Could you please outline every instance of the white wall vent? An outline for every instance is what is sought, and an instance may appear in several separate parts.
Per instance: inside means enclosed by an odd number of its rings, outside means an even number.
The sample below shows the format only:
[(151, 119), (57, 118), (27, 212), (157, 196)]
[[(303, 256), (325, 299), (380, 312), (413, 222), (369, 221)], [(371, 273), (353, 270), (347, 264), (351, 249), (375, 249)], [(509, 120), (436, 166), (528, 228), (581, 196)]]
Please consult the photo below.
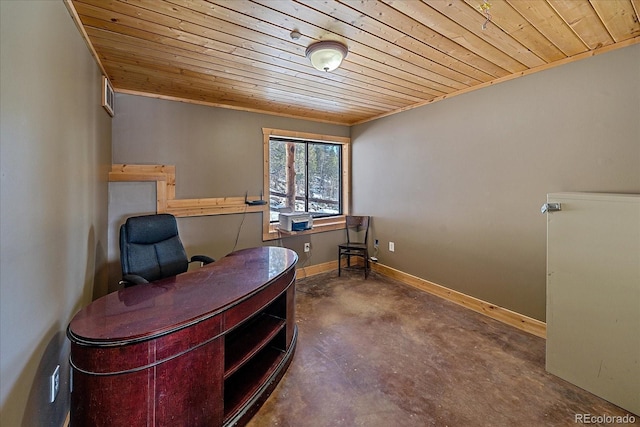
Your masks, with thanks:
[(102, 105), (109, 114), (110, 116), (114, 117), (114, 92), (110, 82), (105, 76), (102, 76)]

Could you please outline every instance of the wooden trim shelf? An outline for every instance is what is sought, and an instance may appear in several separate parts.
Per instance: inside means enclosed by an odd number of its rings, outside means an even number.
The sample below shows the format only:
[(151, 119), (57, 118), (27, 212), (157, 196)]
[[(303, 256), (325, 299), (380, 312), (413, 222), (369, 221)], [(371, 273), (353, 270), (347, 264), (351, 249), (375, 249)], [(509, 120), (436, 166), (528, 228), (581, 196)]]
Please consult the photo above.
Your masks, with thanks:
[[(166, 212), (179, 217), (202, 216), (262, 212), (265, 210), (265, 205), (246, 205), (244, 197), (225, 197), (223, 198), (182, 199), (174, 200), (168, 200)], [(257, 200), (258, 196), (250, 199)]]
[(244, 202), (248, 201), (260, 200), (260, 196), (240, 197), (206, 198), (192, 199), (175, 199), (176, 169), (173, 165), (113, 164), (109, 176), (109, 182), (156, 182), (157, 213), (170, 213), (177, 217), (205, 216), (231, 214), (265, 212), (269, 205), (249, 205)]
[(335, 230), (344, 229), (345, 227), (345, 215), (339, 215), (337, 216), (314, 219), (313, 226), (311, 229), (299, 231), (291, 231), (291, 232), (279, 229), (277, 223), (270, 223), (268, 226), (268, 232), (263, 234), (263, 241), (280, 239), (294, 236), (307, 235)]

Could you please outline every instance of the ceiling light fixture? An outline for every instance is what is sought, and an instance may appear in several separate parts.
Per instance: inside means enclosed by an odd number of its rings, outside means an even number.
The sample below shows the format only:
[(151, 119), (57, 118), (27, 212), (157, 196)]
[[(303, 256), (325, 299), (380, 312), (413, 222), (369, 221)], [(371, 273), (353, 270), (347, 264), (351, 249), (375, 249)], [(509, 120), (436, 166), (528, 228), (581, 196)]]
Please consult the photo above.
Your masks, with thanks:
[(339, 42), (326, 40), (317, 42), (309, 46), (306, 50), (306, 57), (310, 60), (313, 67), (320, 71), (330, 72), (338, 68), (349, 51), (346, 46)]

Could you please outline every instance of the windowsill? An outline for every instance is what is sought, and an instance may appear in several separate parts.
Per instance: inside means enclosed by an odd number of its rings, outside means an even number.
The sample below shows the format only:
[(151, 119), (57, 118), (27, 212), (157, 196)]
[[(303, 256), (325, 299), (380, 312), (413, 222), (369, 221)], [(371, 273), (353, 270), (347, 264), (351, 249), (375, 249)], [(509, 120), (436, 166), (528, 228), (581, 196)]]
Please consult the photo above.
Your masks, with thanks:
[(345, 225), (345, 218), (344, 214), (339, 216), (314, 219), (312, 229), (307, 230), (291, 232), (280, 230), (277, 223), (273, 223), (269, 224), (269, 232), (263, 235), (263, 241), (273, 240), (278, 239), (295, 236), (313, 234), (335, 230), (344, 229)]

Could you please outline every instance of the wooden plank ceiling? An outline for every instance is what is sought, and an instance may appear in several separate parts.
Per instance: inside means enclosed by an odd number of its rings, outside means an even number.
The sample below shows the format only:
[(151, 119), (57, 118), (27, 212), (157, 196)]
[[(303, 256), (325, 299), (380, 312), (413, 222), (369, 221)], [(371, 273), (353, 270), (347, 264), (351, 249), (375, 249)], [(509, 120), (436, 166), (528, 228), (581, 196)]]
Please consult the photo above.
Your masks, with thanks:
[[(640, 41), (640, 0), (490, 0), (489, 18), (480, 7), (484, 0), (383, 0), (379, 1), (329, 0), (66, 0), (68, 7), (116, 92), (140, 94), (342, 124), (355, 124), (564, 63)], [(318, 40), (336, 40), (348, 45), (349, 52), (341, 67), (330, 73), (314, 70), (305, 56), (306, 47)], [(296, 29), (302, 36), (296, 41), (289, 36)]]

